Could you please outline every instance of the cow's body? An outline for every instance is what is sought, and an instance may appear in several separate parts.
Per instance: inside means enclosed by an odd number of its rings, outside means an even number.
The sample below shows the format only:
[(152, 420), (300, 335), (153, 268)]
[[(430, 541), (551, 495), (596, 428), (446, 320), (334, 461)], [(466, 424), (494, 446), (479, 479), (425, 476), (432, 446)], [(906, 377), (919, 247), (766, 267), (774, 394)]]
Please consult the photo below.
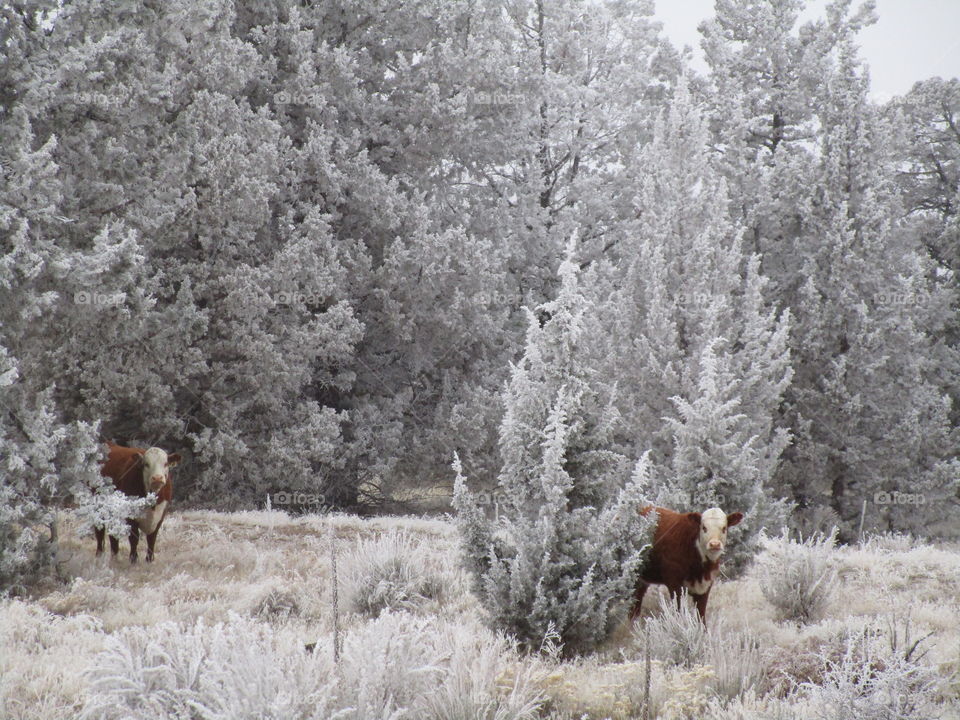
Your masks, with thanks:
[(694, 599), (700, 617), (705, 623), (705, 612), (709, 594), (718, 571), (725, 544), (727, 527), (739, 524), (743, 513), (726, 514), (717, 507), (702, 513), (680, 513), (664, 508), (649, 506), (640, 511), (645, 517), (653, 510), (658, 516), (652, 547), (637, 584), (631, 620), (639, 616), (643, 597), (650, 584), (666, 584), (671, 596), (675, 598), (679, 610), (682, 590), (686, 590)]
[[(109, 456), (101, 470), (101, 474), (111, 478), (116, 489), (131, 497), (146, 497), (149, 492), (156, 492), (157, 499), (155, 505), (146, 509), (140, 516), (127, 520), (130, 528), (129, 537), (131, 562), (136, 562), (138, 558), (137, 549), (141, 530), (146, 534), (148, 547), (146, 558), (148, 562), (153, 561), (156, 538), (172, 499), (173, 487), (169, 469), (181, 460), (178, 454), (169, 455), (158, 447), (147, 449), (124, 447), (108, 443)], [(97, 556), (104, 552), (105, 529), (98, 527), (95, 531), (97, 542)], [(119, 539), (110, 535), (111, 554), (115, 556), (119, 551)]]

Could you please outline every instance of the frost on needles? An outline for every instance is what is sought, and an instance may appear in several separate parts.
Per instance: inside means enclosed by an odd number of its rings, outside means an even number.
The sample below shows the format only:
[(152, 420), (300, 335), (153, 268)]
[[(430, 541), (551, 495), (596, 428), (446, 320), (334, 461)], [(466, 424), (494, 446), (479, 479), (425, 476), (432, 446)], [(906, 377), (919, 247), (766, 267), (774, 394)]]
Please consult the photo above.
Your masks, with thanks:
[(596, 340), (598, 330), (592, 304), (579, 289), (577, 264), (572, 260), (572, 244), (559, 271), (561, 287), (555, 300), (537, 307), (538, 314), (527, 311), (528, 328), (523, 356), (513, 368), (504, 398), (505, 412), (499, 432), (499, 447), (503, 463), (496, 482), (503, 499), (492, 518), (479, 495), (469, 490), (458, 457), (453, 464), (457, 475), (453, 500), (463, 547), (475, 588), (492, 626), (510, 633), (529, 649), (538, 649), (547, 636), (558, 636), (566, 655), (590, 650), (605, 638), (624, 611), (623, 603), (629, 599), (651, 535), (650, 521), (638, 514), (649, 489), (648, 460), (644, 454), (631, 473), (629, 460), (609, 448), (620, 417), (614, 405), (614, 387), (603, 382), (593, 370), (583, 349)]

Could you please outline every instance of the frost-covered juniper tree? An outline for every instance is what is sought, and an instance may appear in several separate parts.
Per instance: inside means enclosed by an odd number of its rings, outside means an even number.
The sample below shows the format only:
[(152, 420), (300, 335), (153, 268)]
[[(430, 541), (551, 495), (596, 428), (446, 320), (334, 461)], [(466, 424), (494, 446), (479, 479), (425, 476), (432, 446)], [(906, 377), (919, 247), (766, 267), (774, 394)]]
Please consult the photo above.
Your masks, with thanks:
[[(52, 139), (34, 150), (34, 135), (27, 115), (17, 108), (0, 121), (0, 133), (6, 140), (0, 154), (0, 315), (0, 541), (0, 591), (20, 593), (51, 570), (57, 550), (57, 509), (71, 496), (85, 517), (116, 529), (135, 508), (119, 500), (98, 473), (98, 424), (72, 419), (64, 412), (58, 388), (48, 375), (51, 355), (62, 342), (61, 328), (77, 329), (83, 318), (75, 303), (63, 302), (95, 277), (97, 262), (100, 272), (109, 272), (129, 248), (124, 242), (112, 246), (105, 231), (93, 241), (94, 261), (59, 240), (56, 205), (62, 192), (52, 155), (56, 144)], [(29, 45), (28, 39), (21, 37), (20, 48)]]
[(774, 528), (784, 521), (786, 509), (765, 491), (790, 436), (775, 421), (781, 397), (791, 377), (788, 344), (788, 314), (775, 311), (764, 301), (765, 278), (760, 274), (758, 257), (745, 251), (741, 240), (742, 228), (730, 219), (726, 184), (711, 164), (706, 124), (684, 81), (680, 82), (670, 109), (657, 123), (653, 141), (643, 149), (636, 161), (635, 205), (637, 216), (622, 264), (611, 273), (614, 290), (604, 308), (607, 348), (602, 364), (606, 376), (618, 379), (617, 402), (624, 419), (621, 446), (629, 454), (651, 451), (651, 463), (663, 481), (655, 500), (680, 511), (700, 511), (713, 506), (746, 513), (730, 551), (732, 561), (742, 561), (755, 549), (757, 534), (763, 522)]
[(572, 247), (559, 271), (561, 284), (557, 298), (529, 313), (525, 352), (513, 369), (504, 397), (506, 409), (498, 438), (503, 464), (497, 481), (504, 499), (492, 520), (468, 488), (457, 458), (454, 500), (463, 546), (475, 588), (493, 626), (514, 634), (527, 648), (536, 649), (553, 628), (559, 636), (566, 654), (589, 650), (608, 635), (623, 601), (630, 597), (650, 534), (650, 521), (638, 515), (649, 482), (647, 458), (643, 456), (630, 476), (628, 460), (610, 449), (619, 416), (612, 402), (613, 391), (585, 361), (584, 347), (597, 341), (593, 309), (578, 286), (578, 269), (572, 258)]
[(840, 518), (840, 539), (851, 540), (863, 516), (867, 527), (926, 529), (934, 518), (915, 511), (915, 503), (889, 502), (895, 492), (937, 505), (944, 516), (956, 502), (958, 469), (956, 429), (949, 424), (950, 399), (942, 385), (950, 370), (938, 361), (939, 338), (936, 288), (928, 278), (935, 272), (904, 219), (895, 183), (897, 132), (869, 101), (869, 77), (851, 38), (840, 44), (826, 83), (826, 97), (818, 111), (823, 129), (808, 171), (793, 181), (809, 188), (809, 197), (799, 209), (803, 219), (796, 242), (803, 259), (795, 277), (796, 299), (791, 303), (796, 320), (792, 340), (796, 375), (786, 395), (787, 414), (797, 437), (796, 449), (783, 465), (783, 480), (808, 506), (826, 505)]

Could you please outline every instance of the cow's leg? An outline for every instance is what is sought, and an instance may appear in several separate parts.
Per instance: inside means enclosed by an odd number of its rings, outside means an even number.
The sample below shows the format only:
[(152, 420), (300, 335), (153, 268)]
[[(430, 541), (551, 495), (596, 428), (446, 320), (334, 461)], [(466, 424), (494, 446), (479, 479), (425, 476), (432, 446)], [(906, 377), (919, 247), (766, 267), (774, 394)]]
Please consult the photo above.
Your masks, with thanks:
[(146, 555), (146, 562), (152, 562), (154, 558), (154, 554), (155, 544), (158, 533), (163, 521), (162, 517), (157, 525), (151, 533), (147, 534), (147, 545), (148, 547)]
[(97, 543), (96, 556), (100, 556), (104, 553), (105, 528), (99, 527), (94, 529)]
[(636, 587), (634, 603), (630, 612), (630, 620), (635, 621), (640, 616), (642, 603), (644, 596), (649, 585), (644, 580), (639, 580)]
[(112, 535), (109, 538), (111, 550), (111, 556), (116, 557), (119, 551), (119, 539)]
[(677, 611), (680, 612), (681, 610), (681, 604), (682, 596), (683, 592), (681, 587), (668, 587), (669, 591), (670, 597), (676, 601)]
[(137, 548), (139, 543), (140, 531), (139, 525), (134, 522), (130, 522), (129, 542), (130, 546), (130, 559), (131, 563), (136, 563), (138, 560)]
[(708, 588), (706, 592), (702, 594), (693, 594), (693, 596), (699, 616), (705, 627), (705, 613), (710, 590)]

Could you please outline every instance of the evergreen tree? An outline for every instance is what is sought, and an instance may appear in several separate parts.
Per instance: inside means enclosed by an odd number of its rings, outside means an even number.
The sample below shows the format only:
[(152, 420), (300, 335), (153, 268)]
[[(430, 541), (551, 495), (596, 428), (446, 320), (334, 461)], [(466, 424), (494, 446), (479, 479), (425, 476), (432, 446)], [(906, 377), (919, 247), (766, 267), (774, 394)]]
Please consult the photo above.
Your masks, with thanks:
[(867, 98), (869, 81), (851, 40), (842, 43), (827, 83), (828, 97), (818, 112), (823, 129), (813, 170), (801, 182), (813, 191), (802, 211), (803, 221), (797, 243), (804, 261), (794, 281), (798, 298), (793, 304), (796, 320), (792, 344), (797, 374), (787, 394), (787, 410), (797, 436), (795, 451), (790, 453), (783, 474), (801, 505), (827, 504), (841, 520), (841, 534), (849, 539), (864, 509), (868, 526), (908, 529), (917, 518), (908, 506), (885, 501), (896, 492), (941, 500), (954, 494), (956, 437), (949, 424), (950, 398), (937, 386), (937, 365), (932, 338), (925, 334), (931, 290), (929, 273), (916, 238), (907, 234), (895, 183), (894, 130)]
[(709, 162), (706, 124), (683, 81), (670, 108), (657, 124), (653, 141), (643, 149), (634, 172), (638, 220), (633, 224), (632, 261), (611, 271), (615, 290), (605, 306), (610, 347), (604, 373), (619, 380), (618, 404), (625, 419), (621, 441), (630, 452), (652, 451), (652, 462), (665, 482), (657, 494), (663, 503), (684, 511), (716, 506), (745, 513), (741, 543), (734, 549), (736, 561), (750, 555), (763, 522), (775, 527), (785, 519), (786, 507), (770, 500), (769, 485), (789, 436), (777, 422), (778, 407), (791, 375), (788, 348), (788, 313), (779, 314), (766, 304), (758, 257), (743, 251), (740, 227), (729, 218), (726, 184)]
[(791, 309), (793, 319), (790, 343), (794, 376), (779, 415), (794, 437), (775, 476), (776, 492), (800, 504), (799, 524), (840, 523), (847, 538), (866, 507), (866, 526), (907, 527), (905, 509), (873, 502), (896, 490), (942, 497), (951, 475), (952, 441), (945, 418), (946, 391), (956, 376), (954, 351), (941, 345), (951, 318), (943, 274), (936, 272), (902, 216), (899, 195), (891, 180), (896, 174), (896, 146), (907, 147), (894, 122), (884, 122), (868, 99), (869, 78), (856, 55), (856, 33), (875, 20), (872, 2), (854, 9), (851, 0), (829, 2), (823, 18), (797, 27), (805, 2), (726, 0), (716, 5), (716, 18), (700, 27), (710, 70), (712, 141), (731, 191), (732, 212), (744, 223), (747, 241), (761, 259), (767, 298)]
[(887, 110), (906, 124), (906, 140), (896, 154), (905, 162), (899, 166), (898, 182), (903, 193), (904, 208), (909, 215), (910, 231), (918, 237), (932, 261), (929, 272), (929, 318), (924, 332), (934, 338), (942, 337), (942, 344), (935, 344), (943, 384), (952, 397), (951, 421), (954, 426), (960, 425), (960, 129), (960, 79), (932, 78), (916, 84), (906, 96), (891, 101)]
[(500, 429), (500, 449), (503, 461), (497, 488), (505, 499), (493, 520), (486, 516), (476, 494), (469, 491), (458, 461), (454, 501), (464, 550), (477, 592), (493, 626), (513, 633), (528, 647), (536, 649), (552, 629), (559, 635), (567, 655), (590, 649), (607, 636), (633, 589), (650, 533), (650, 520), (638, 514), (650, 481), (646, 456), (638, 463), (631, 478), (625, 458), (610, 449), (618, 419), (610, 389), (584, 361), (584, 347), (597, 340), (592, 308), (579, 288), (571, 249), (560, 270), (560, 289), (556, 299), (537, 308), (544, 324), (529, 312), (526, 348), (518, 364), (513, 366), (504, 399), (506, 410)]
[[(53, 572), (58, 544), (57, 513), (70, 498), (85, 512), (94, 512), (95, 498), (113, 497), (112, 485), (99, 476), (98, 423), (76, 420), (64, 406), (74, 394), (66, 383), (58, 383), (51, 374), (61, 361), (61, 348), (72, 341), (71, 330), (87, 331), (98, 324), (99, 297), (91, 296), (90, 287), (104, 287), (113, 273), (120, 274), (137, 253), (137, 243), (123, 233), (104, 226), (79, 247), (68, 242), (66, 231), (70, 220), (61, 214), (64, 192), (57, 161), (58, 138), (38, 138), (21, 92), (36, 72), (35, 58), (43, 51), (43, 23), (52, 7), (36, 3), (0, 8), (4, 69), (0, 98), (0, 297), (0, 549), (0, 589), (18, 594)], [(114, 527), (133, 507), (115, 502), (98, 510), (100, 519)]]

